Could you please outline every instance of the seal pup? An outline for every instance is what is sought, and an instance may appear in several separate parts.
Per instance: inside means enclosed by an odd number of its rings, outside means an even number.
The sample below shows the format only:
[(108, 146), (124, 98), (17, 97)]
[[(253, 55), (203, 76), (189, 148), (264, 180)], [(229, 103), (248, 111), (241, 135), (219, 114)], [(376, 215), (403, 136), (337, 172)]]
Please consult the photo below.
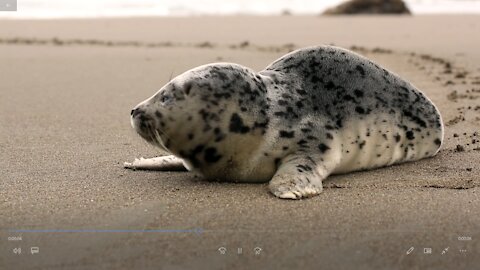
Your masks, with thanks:
[(199, 173), (206, 178), (239, 182), (269, 182), (269, 190), (278, 198), (297, 199), (318, 195), (322, 190), (322, 181), (332, 174), (371, 169), (434, 156), (442, 145), (444, 129), (440, 113), (433, 103), (417, 88), (390, 71), (353, 52), (333, 46), (318, 46), (296, 50), (280, 58), (258, 73), (241, 65), (229, 63), (219, 63), (204, 65), (190, 70), (174, 78), (151, 97), (138, 105), (131, 111), (131, 124), (139, 135), (152, 144), (173, 155), (148, 159), (137, 159), (131, 163), (125, 163), (125, 168), (136, 169), (174, 170), (185, 169)]

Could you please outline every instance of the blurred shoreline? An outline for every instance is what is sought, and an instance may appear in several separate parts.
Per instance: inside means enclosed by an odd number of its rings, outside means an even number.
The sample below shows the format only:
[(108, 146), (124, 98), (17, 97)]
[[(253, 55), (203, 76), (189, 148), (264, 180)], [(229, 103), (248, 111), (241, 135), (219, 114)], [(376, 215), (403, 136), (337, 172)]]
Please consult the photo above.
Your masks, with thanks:
[[(201, 1), (185, 1), (166, 0), (162, 1), (140, 0), (126, 0), (116, 1), (112, 0), (94, 1), (71, 1), (66, 0), (34, 1), (18, 0), (18, 12), (0, 12), (0, 18), (17, 19), (50, 19), (73, 18), (114, 18), (137, 17), (169, 17), (224, 16), (237, 16), (241, 15), (254, 16), (297, 15), (318, 15), (327, 9), (337, 5), (343, 1), (339, 0), (313, 1), (303, 0), (296, 1), (282, 0), (277, 1), (271, 0), (256, 1), (250, 0), (237, 0), (218, 3), (213, 0)], [(413, 14), (480, 14), (480, 1), (474, 0), (409, 0), (405, 2)]]

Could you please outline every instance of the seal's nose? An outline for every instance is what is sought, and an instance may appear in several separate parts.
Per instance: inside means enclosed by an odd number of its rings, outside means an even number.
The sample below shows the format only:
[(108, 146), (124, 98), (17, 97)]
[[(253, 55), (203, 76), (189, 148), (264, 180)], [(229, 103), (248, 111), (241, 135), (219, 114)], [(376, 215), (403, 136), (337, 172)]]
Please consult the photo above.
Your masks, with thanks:
[(131, 116), (134, 117), (135, 117), (140, 114), (142, 114), (145, 112), (139, 108), (134, 108), (131, 112)]

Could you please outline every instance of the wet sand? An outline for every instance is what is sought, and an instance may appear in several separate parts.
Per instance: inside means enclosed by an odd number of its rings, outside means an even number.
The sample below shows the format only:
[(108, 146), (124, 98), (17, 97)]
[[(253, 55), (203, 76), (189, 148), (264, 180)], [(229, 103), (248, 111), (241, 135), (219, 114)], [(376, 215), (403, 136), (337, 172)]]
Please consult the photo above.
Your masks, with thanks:
[[(480, 200), (478, 194), (480, 163), (480, 21), (478, 16), (356, 17), (351, 18), (287, 17), (253, 17), (31, 21), (0, 21), (0, 199), (0, 269), (297, 269), (452, 269), (471, 269), (479, 264)], [(427, 94), (439, 108), (446, 124), (445, 143), (440, 153), (433, 158), (376, 170), (329, 177), (322, 195), (307, 200), (295, 201), (279, 200), (269, 194), (266, 184), (242, 184), (207, 182), (189, 173), (130, 171), (122, 169), (123, 162), (141, 156), (149, 157), (162, 154), (141, 140), (130, 127), (129, 111), (139, 102), (150, 96), (173, 76), (198, 65), (219, 61), (235, 62), (260, 70), (280, 56), (293, 49), (305, 46), (331, 43), (357, 51), (410, 81)], [(17, 233), (13, 229), (62, 230), (188, 230), (183, 232), (97, 232)], [(40, 246), (40, 253), (32, 255), (28, 253), (31, 246)], [(8, 241), (8, 236), (22, 236), (22, 241)], [(22, 246), (22, 255), (14, 255), (11, 250)], [(472, 241), (459, 241), (458, 236), (470, 236)], [(261, 255), (254, 255), (254, 247), (262, 247)], [(222, 256), (217, 250), (223, 246), (228, 252)], [(425, 248), (432, 248), (432, 254), (423, 254)], [(406, 256), (406, 251), (413, 246), (415, 251)], [(448, 253), (440, 254), (448, 246)]]

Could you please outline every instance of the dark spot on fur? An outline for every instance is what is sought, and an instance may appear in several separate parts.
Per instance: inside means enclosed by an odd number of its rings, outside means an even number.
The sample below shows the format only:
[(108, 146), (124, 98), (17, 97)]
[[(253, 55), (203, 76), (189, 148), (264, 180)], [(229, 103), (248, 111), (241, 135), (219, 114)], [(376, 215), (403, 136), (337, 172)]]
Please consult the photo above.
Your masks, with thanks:
[(238, 133), (246, 133), (250, 131), (250, 129), (249, 127), (244, 125), (242, 118), (236, 113), (233, 113), (230, 120), (230, 124), (229, 128), (231, 132)]
[(301, 95), (305, 95), (306, 93), (306, 91), (305, 90), (297, 89), (296, 88), (297, 93)]
[(325, 85), (325, 89), (330, 90), (334, 89), (336, 86), (332, 81), (330, 81), (326, 84)]
[(330, 147), (322, 143), (318, 145), (318, 147), (322, 154), (323, 153), (324, 153), (330, 149)]
[(364, 76), (365, 76), (365, 70), (359, 65), (357, 65), (356, 68), (357, 71), (360, 72), (361, 75)]
[(288, 102), (284, 100), (280, 100), (279, 99), (278, 104), (282, 106), (287, 105), (288, 105)]
[(356, 112), (360, 114), (365, 114), (365, 110), (361, 107), (357, 106), (355, 109)]
[(346, 95), (342, 98), (346, 101), (355, 101), (355, 99), (350, 95)]
[(217, 149), (213, 147), (208, 147), (210, 148), (206, 148), (204, 152), (204, 158), (206, 162), (210, 163), (214, 163), (220, 160), (222, 157), (221, 155), (217, 154)]
[(361, 149), (365, 146), (366, 142), (367, 141), (363, 141), (359, 143), (359, 148)]
[(438, 138), (434, 140), (434, 143), (439, 146), (441, 145), (441, 140)]
[(188, 95), (189, 95), (190, 91), (192, 87), (192, 83), (187, 83), (184, 88), (185, 94)]
[(359, 97), (363, 97), (363, 95), (364, 95), (362, 91), (358, 89), (355, 89), (354, 92), (355, 96), (361, 98)]
[(294, 131), (290, 131), (290, 132), (282, 130), (280, 131), (279, 132), (280, 137), (287, 138), (293, 138), (294, 136)]
[(342, 121), (342, 119), (340, 118), (336, 120), (336, 125), (339, 129), (340, 128), (343, 126)]
[(409, 140), (413, 140), (415, 138), (414, 135), (413, 131), (407, 131), (406, 134), (407, 139)]
[(192, 151), (191, 150), (192, 154), (193, 154), (196, 155), (194, 154), (201, 153), (203, 151), (204, 147), (204, 145), (202, 144), (197, 145)]
[(311, 82), (315, 84), (321, 81), (321, 80), (318, 76), (314, 75), (311, 77)]
[(398, 133), (395, 135), (394, 134), (395, 141), (398, 142), (400, 141), (401, 137)]

